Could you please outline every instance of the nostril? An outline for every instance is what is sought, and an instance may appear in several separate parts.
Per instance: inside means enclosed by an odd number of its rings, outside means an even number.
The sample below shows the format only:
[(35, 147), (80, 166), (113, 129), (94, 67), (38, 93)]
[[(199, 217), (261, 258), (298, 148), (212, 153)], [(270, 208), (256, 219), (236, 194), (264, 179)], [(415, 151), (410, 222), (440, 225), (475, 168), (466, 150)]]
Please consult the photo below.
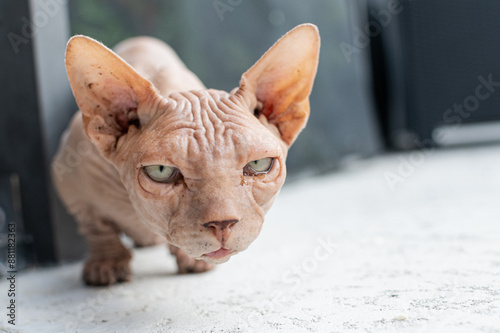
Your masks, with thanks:
[(231, 231), (231, 227), (239, 221), (236, 219), (232, 219), (228, 220), (216, 221), (207, 222), (202, 225), (213, 230), (215, 238), (221, 243), (222, 247), (226, 246), (225, 245), (226, 240), (230, 237)]
[(230, 219), (232, 220), (215, 221), (207, 222), (202, 225), (208, 228), (212, 227), (219, 230), (224, 230), (231, 227), (232, 226), (238, 222), (240, 221), (236, 219)]

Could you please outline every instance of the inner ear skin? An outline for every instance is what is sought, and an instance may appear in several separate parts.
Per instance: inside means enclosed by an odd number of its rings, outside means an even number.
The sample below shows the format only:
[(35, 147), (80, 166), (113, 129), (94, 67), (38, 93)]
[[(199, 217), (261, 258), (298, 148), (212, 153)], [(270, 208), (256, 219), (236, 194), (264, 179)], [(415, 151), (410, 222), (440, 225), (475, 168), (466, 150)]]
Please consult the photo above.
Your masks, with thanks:
[(259, 117), (263, 108), (263, 106), (262, 102), (258, 101), (257, 102), (257, 103), (254, 109), (253, 113), (256, 118), (260, 118)]
[(118, 125), (119, 125), (121, 129), (123, 134), (124, 134), (128, 133), (129, 127), (129, 126), (133, 126), (139, 129), (140, 125), (139, 119), (137, 113), (137, 108), (131, 108), (127, 110), (116, 114), (116, 121)]
[[(257, 118), (261, 125), (262, 125), (274, 135), (281, 142), (285, 143), (279, 130), (278, 126), (268, 121), (268, 117), (264, 113), (264, 103), (256, 99), (256, 95), (245, 89), (245, 87), (239, 87), (232, 90), (230, 99), (231, 99), (236, 103), (234, 104), (240, 105), (242, 111), (247, 113), (247, 110)], [(288, 149), (288, 145), (283, 146), (283, 150), (285, 153)], [(273, 156), (264, 156), (267, 157), (275, 157)]]

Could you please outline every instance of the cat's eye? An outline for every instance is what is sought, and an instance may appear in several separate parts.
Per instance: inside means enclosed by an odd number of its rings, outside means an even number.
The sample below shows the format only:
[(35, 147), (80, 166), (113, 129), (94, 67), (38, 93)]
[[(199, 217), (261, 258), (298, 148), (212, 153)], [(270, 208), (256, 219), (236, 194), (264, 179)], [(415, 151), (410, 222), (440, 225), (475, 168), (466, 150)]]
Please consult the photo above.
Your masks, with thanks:
[(243, 171), (245, 176), (246, 175), (254, 176), (256, 175), (268, 173), (272, 167), (274, 159), (270, 157), (269, 157), (261, 159), (252, 161), (246, 165)]
[(176, 179), (180, 172), (177, 168), (169, 166), (163, 165), (151, 165), (149, 166), (145, 166), (144, 169), (145, 173), (153, 180), (157, 182), (167, 183), (172, 182)]

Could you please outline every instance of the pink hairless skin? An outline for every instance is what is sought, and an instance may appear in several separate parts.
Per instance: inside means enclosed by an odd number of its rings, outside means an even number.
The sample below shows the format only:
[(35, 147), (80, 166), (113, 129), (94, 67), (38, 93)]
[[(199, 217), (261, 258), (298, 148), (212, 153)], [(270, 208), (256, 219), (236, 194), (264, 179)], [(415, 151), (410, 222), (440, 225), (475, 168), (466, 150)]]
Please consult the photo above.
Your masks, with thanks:
[(185, 67), (171, 48), (156, 39), (145, 37), (132, 38), (117, 45), (113, 51), (89, 37), (75, 36), (67, 43), (66, 64), (69, 80), (79, 108), (61, 142), (59, 151), (52, 164), (53, 179), (61, 199), (79, 223), (79, 230), (86, 237), (90, 254), (83, 271), (83, 280), (90, 285), (106, 285), (129, 280), (131, 253), (120, 241), (119, 235), (124, 232), (139, 246), (167, 243), (181, 273), (206, 271), (246, 249), (260, 233), (264, 218), (284, 182), (286, 173), (285, 162), (288, 149), (307, 122), (309, 115), (309, 96), (317, 70), (320, 41), (317, 27), (304, 23), (290, 31), (265, 53), (241, 78), (240, 85), (230, 92), (206, 89), (196, 76)]

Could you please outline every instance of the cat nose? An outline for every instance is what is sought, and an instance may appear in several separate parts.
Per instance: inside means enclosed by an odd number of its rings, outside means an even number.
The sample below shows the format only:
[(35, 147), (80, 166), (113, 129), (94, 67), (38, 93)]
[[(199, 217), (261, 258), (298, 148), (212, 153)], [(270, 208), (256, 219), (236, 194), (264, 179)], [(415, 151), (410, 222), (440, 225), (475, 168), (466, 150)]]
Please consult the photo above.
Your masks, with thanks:
[(236, 219), (232, 219), (228, 220), (218, 221), (213, 221), (205, 223), (202, 225), (208, 228), (213, 228), (214, 230), (215, 236), (223, 246), (225, 242), (229, 237), (231, 232), (231, 227), (235, 225), (235, 224), (240, 221)]

